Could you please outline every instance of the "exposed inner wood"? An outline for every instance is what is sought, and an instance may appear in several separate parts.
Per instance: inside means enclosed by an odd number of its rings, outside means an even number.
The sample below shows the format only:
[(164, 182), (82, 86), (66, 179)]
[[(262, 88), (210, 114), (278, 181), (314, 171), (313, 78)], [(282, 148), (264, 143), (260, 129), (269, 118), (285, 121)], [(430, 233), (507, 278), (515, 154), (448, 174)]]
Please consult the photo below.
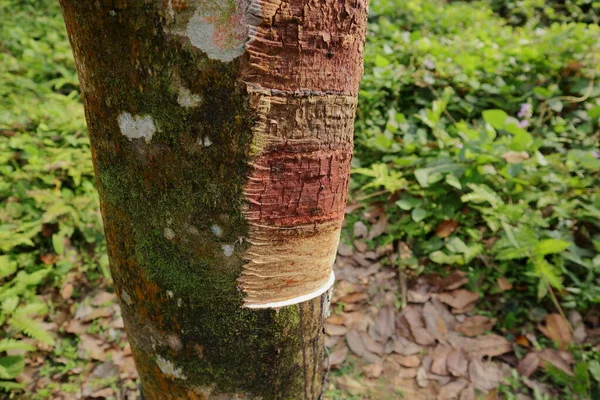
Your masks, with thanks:
[(333, 95), (283, 96), (262, 92), (254, 94), (253, 105), (259, 117), (254, 129), (252, 171), (244, 190), (248, 204), (245, 213), (249, 225), (247, 261), (238, 283), (245, 294), (244, 303), (248, 308), (296, 299), (305, 301), (305, 296), (328, 284), (338, 244), (348, 189), (354, 115), (357, 100), (351, 96)]

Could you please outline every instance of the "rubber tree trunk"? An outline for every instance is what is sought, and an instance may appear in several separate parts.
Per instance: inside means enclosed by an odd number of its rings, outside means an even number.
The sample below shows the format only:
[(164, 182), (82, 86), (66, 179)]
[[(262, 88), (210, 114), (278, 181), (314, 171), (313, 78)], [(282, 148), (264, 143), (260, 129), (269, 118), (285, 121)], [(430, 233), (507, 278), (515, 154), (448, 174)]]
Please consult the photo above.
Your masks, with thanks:
[(322, 328), (333, 278), (332, 271), (348, 188), (356, 98), (361, 71), (368, 0), (60, 0), (74, 54), (82, 90), (113, 277), (145, 399), (317, 399), (321, 396), (323, 377)]

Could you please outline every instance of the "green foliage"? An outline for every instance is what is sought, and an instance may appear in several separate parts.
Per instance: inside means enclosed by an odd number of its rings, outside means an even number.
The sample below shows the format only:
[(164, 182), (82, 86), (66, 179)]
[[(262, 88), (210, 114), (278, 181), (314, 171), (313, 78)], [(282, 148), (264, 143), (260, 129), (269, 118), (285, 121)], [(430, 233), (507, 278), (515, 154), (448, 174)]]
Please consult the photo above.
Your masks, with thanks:
[[(427, 272), (439, 272), (449, 265), (464, 268), (481, 283), (480, 290), (494, 292), (497, 278), (506, 276), (520, 291), (510, 293), (515, 306), (524, 309), (541, 305), (555, 310), (552, 293), (562, 308), (585, 310), (600, 304), (600, 126), (600, 90), (597, 73), (600, 69), (600, 28), (596, 25), (569, 21), (589, 22), (597, 10), (597, 2), (475, 1), (376, 0), (372, 2), (366, 57), (366, 71), (361, 89), (357, 121), (355, 162), (363, 171), (386, 167), (386, 177), (401, 173), (404, 185), (381, 196), (381, 176), (353, 174), (353, 188), (367, 192), (357, 197), (386, 207), (390, 228), (380, 241), (404, 240)], [(578, 365), (578, 378), (562, 388), (567, 395), (598, 384), (586, 385), (582, 366)], [(515, 309), (498, 310), (498, 316), (507, 318), (505, 327), (515, 327)], [(437, 229), (449, 220), (458, 227), (446, 236), (437, 234)], [(512, 13), (499, 10), (507, 7), (524, 17), (517, 22)], [(591, 371), (598, 365), (590, 363), (584, 366)]]
[(553, 0), (549, 1), (543, 0), (491, 0), (491, 4), (494, 11), (505, 17), (512, 25), (519, 25), (537, 23), (541, 23), (548, 24), (554, 22), (577, 22), (598, 23), (600, 20), (600, 2), (593, 0)]
[(73, 268), (96, 271), (100, 255), (105, 252), (93, 176), (93, 169), (74, 64), (58, 6), (54, 1), (41, 0), (22, 2), (2, 0), (0, 4), (0, 15), (11, 15), (0, 24), (0, 138), (0, 326), (0, 389), (12, 390), (21, 386), (10, 381), (18, 375), (23, 367), (23, 356), (2, 356), (6, 351), (17, 350), (33, 351), (33, 347), (20, 340), (27, 336), (52, 347), (54, 340), (41, 323), (48, 313), (48, 305), (38, 293), (42, 287), (60, 286), (66, 274)]

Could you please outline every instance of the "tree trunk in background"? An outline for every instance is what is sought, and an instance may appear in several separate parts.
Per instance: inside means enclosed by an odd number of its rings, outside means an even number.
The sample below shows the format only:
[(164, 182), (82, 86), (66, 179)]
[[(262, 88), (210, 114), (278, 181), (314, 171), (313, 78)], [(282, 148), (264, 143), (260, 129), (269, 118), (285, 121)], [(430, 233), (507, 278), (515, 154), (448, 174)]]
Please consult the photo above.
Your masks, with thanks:
[(354, 114), (360, 77), (368, 0), (60, 0), (75, 58), (84, 99), (113, 277), (145, 399), (317, 399), (321, 396), (323, 377), (322, 325), (329, 306), (328, 292), (333, 281), (332, 271), (348, 188)]

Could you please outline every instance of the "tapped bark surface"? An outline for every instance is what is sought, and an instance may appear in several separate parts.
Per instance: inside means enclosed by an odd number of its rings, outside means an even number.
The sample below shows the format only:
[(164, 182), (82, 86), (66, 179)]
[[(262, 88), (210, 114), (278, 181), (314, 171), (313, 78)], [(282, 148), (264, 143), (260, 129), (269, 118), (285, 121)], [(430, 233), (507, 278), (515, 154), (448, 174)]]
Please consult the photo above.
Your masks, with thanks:
[(367, 10), (366, 0), (135, 0), (60, 0), (78, 71), (85, 106), (110, 259), (111, 269), (145, 399), (319, 399), (324, 379), (322, 329), (328, 311), (332, 269), (347, 195), (352, 148), (353, 120), (360, 77)]

